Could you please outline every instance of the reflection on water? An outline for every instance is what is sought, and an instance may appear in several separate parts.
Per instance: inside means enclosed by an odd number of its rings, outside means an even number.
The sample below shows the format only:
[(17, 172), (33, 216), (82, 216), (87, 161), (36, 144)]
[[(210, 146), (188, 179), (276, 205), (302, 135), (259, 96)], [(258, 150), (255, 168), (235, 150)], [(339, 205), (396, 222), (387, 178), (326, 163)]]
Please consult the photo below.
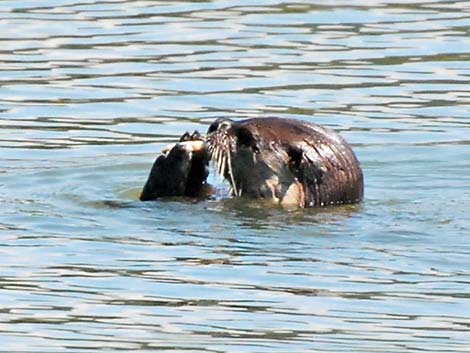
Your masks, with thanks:
[[(256, 1), (101, 1), (100, 0), (0, 1), (0, 202), (3, 211), (0, 215), (0, 334), (3, 352), (48, 352), (127, 351), (256, 352), (419, 352), (467, 352), (470, 345), (469, 246), (470, 169), (469, 146), (470, 7), (467, 1)], [(316, 210), (285, 210), (265, 207), (262, 202), (217, 198), (200, 202), (178, 199), (141, 203), (136, 198), (158, 151), (187, 130), (205, 131), (214, 117), (276, 116), (305, 119), (333, 127), (354, 145), (366, 176), (366, 200), (362, 205)]]

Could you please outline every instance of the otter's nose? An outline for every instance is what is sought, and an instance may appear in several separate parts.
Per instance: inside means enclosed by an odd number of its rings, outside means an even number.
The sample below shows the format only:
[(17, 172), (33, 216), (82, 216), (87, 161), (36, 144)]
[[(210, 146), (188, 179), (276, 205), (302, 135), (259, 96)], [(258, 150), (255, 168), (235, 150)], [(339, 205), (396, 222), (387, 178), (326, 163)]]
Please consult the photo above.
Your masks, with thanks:
[(217, 130), (227, 130), (231, 127), (233, 122), (231, 119), (223, 118), (218, 118), (211, 124), (207, 132), (209, 134)]

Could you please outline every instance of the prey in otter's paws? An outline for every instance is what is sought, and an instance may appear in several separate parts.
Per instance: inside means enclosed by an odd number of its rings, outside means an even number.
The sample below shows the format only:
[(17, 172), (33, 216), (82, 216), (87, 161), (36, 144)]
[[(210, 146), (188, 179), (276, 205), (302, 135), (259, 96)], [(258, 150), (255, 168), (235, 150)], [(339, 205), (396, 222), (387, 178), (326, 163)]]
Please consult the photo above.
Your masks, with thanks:
[(206, 195), (208, 186), (206, 182), (208, 174), (208, 168), (209, 160), (204, 140), (196, 130), (192, 135), (186, 133), (181, 137), (179, 142), (168, 147), (158, 156), (151, 169), (149, 176), (140, 196), (141, 201), (153, 200), (162, 197), (177, 196), (202, 197)]

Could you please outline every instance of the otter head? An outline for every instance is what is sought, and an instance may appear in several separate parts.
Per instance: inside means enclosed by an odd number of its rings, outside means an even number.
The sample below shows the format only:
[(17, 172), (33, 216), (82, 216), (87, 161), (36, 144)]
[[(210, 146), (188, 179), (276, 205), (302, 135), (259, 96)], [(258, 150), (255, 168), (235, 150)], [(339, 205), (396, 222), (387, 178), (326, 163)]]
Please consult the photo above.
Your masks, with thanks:
[(191, 135), (187, 132), (181, 137), (179, 142), (169, 146), (158, 156), (150, 172), (149, 176), (140, 196), (141, 201), (153, 200), (161, 197), (174, 196), (182, 196), (197, 197), (203, 195), (208, 174), (208, 164), (209, 160), (205, 144), (199, 133), (196, 131)]
[(282, 141), (271, 135), (268, 128), (259, 124), (258, 120), (250, 119), (239, 122), (221, 118), (217, 120), (209, 127), (206, 139), (206, 143), (210, 158), (215, 163), (218, 173), (230, 182), (233, 196), (246, 195), (252, 197), (270, 199), (281, 203), (288, 201), (297, 204), (302, 202), (298, 182), (292, 172), (290, 165), (286, 161), (292, 160), (288, 149), (286, 149)]

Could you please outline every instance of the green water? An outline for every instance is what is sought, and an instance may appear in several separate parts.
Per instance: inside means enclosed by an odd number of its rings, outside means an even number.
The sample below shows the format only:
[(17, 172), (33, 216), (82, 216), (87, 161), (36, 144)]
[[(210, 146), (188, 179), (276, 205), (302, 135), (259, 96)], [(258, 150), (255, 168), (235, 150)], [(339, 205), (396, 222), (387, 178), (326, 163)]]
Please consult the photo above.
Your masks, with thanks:
[[(142, 1), (50, 0), (46, 1), (0, 1), (0, 305), (0, 352), (106, 352), (129, 351), (209, 352), (469, 352), (470, 343), (470, 49), (470, 5), (468, 1), (413, 0), (341, 1)], [(360, 205), (319, 210), (282, 210), (247, 201), (218, 198), (197, 203), (187, 199), (140, 203), (136, 198), (159, 151), (187, 130), (203, 132), (216, 117), (246, 118), (272, 116), (302, 119), (326, 125), (340, 132), (353, 145), (365, 173), (365, 201)], [(218, 178), (210, 178), (214, 184), (225, 187)]]

